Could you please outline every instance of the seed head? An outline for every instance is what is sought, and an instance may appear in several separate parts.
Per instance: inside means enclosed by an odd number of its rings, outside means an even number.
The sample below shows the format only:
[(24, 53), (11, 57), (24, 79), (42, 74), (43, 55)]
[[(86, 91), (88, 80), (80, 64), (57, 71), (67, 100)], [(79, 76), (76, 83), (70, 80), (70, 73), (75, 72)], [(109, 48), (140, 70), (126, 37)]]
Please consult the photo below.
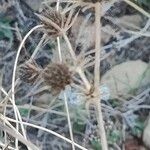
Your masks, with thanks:
[(61, 29), (63, 29), (65, 22), (66, 24), (66, 19), (65, 15), (62, 14), (58, 11), (51, 9), (50, 10), (46, 8), (40, 13), (42, 14), (37, 14), (37, 15), (41, 21), (44, 26), (44, 28), (43, 29), (46, 34), (53, 36), (57, 36), (61, 35)]
[(42, 70), (37, 66), (36, 62), (32, 61), (33, 62), (28, 62), (20, 67), (19, 70), (19, 78), (23, 81), (27, 83), (29, 83), (33, 84), (36, 80), (40, 74), (40, 70)]
[(56, 95), (60, 93), (61, 91), (65, 89), (65, 87), (71, 83), (72, 79), (72, 74), (69, 70), (68, 66), (64, 64), (54, 63), (49, 64), (45, 69), (42, 69), (38, 67), (36, 63), (32, 62), (33, 63), (29, 62), (24, 65), (20, 67), (19, 72), (19, 76), (21, 80), (27, 83), (29, 83), (33, 84), (39, 77), (40, 74), (46, 85), (50, 86), (51, 88), (52, 94)]
[(50, 86), (51, 86), (52, 92), (54, 92), (56, 95), (56, 93), (60, 93), (60, 91), (65, 89), (66, 86), (70, 84), (72, 79), (71, 79), (72, 77), (71, 72), (69, 70), (68, 66), (64, 65), (66, 64), (53, 63), (49, 65), (44, 69), (43, 74), (43, 78), (46, 84)]
[(46, 33), (47, 34), (56, 37), (54, 36), (58, 36), (62, 35), (62, 34), (70, 29), (76, 20), (79, 13), (79, 9), (76, 13), (76, 9), (72, 6), (71, 5), (72, 9), (67, 9), (66, 7), (66, 11), (64, 7), (64, 10), (64, 12), (63, 10), (61, 14), (60, 11), (56, 11), (55, 9), (50, 9), (49, 7), (47, 8), (48, 7), (43, 8), (43, 12), (42, 10), (41, 14), (36, 14), (39, 18), (44, 26), (44, 30)]

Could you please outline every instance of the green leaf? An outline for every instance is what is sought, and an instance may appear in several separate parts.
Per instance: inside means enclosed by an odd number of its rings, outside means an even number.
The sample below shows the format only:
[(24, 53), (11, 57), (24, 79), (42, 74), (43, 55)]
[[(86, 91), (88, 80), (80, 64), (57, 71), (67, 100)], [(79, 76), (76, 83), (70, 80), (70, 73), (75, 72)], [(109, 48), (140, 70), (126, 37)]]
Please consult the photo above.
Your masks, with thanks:
[[(0, 22), (0, 39), (5, 38), (7, 38), (12, 41), (13, 39), (13, 34), (11, 30), (12, 29), (8, 29), (11, 27), (10, 24), (10, 20), (5, 19), (1, 19)], [(4, 27), (6, 28), (3, 28)]]
[(20, 108), (19, 110), (22, 117), (27, 117), (29, 112), (29, 109), (24, 108)]
[(5, 34), (4, 32), (5, 37), (9, 38), (10, 39), (14, 38), (13, 37), (12, 31), (10, 30), (5, 30)]
[(74, 131), (80, 132), (84, 132), (85, 128), (85, 124), (83, 122), (79, 121), (79, 123), (77, 120), (75, 123), (74, 121), (73, 127)]
[(138, 137), (141, 137), (142, 134), (144, 129), (144, 121), (143, 121), (139, 119), (137, 120), (136, 121), (134, 126), (131, 130), (131, 131), (133, 134), (134, 135)]
[(111, 103), (112, 107), (119, 107), (120, 105), (120, 101), (119, 101), (116, 99), (110, 99), (109, 102)]
[(108, 137), (108, 141), (110, 141), (110, 143), (115, 143), (121, 139), (121, 132), (117, 130), (114, 130), (110, 132)]
[(0, 39), (4, 38), (5, 35), (3, 34), (5, 33), (0, 30)]
[(102, 150), (101, 145), (99, 141), (95, 139), (94, 138), (91, 142), (91, 147), (92, 145), (93, 150)]

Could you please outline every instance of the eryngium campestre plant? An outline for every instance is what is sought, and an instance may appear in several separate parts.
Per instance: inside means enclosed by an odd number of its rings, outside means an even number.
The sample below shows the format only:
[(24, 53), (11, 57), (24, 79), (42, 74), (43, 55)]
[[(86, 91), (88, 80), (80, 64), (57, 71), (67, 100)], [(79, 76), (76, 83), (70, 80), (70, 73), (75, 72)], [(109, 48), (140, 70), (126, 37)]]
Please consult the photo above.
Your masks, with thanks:
[(48, 10), (50, 9), (45, 8), (41, 13), (42, 14), (37, 14), (37, 15), (40, 19), (42, 24), (44, 25), (43, 30), (44, 32), (50, 36), (55, 36), (53, 37), (61, 35), (61, 29), (63, 29), (67, 19), (66, 19), (65, 15), (64, 15), (57, 11), (52, 9)]
[(68, 66), (64, 64), (54, 63), (50, 64), (44, 69), (44, 70), (42, 75), (44, 80), (47, 85), (51, 86), (52, 92), (56, 94), (65, 89), (65, 87), (71, 83), (72, 79), (72, 74), (69, 70)]
[(57, 37), (55, 36), (60, 36), (64, 33), (69, 30), (75, 21), (78, 15), (79, 11), (76, 13), (75, 14), (75, 9), (71, 9), (65, 13), (61, 13), (58, 11), (48, 8), (43, 8), (43, 12), (42, 10), (41, 14), (36, 14), (39, 18), (40, 19), (42, 24), (44, 25), (43, 30), (44, 32), (50, 36)]
[(52, 63), (48, 65), (47, 66), (45, 69), (41, 69), (35, 64), (29, 62), (24, 65), (20, 67), (19, 72), (19, 76), (21, 80), (27, 83), (31, 83), (32, 84), (38, 79), (39, 75), (42, 77), (46, 85), (50, 86), (51, 90), (53, 94), (58, 94), (63, 90), (64, 90), (67, 85), (71, 84), (72, 78), (72, 74), (69, 70), (68, 66), (64, 64), (56, 63)]
[(36, 63), (37, 62), (31, 61), (33, 62), (28, 62), (23, 65), (19, 68), (19, 78), (23, 81), (27, 83), (29, 83), (33, 84), (37, 79), (40, 74), (40, 70), (41, 70)]

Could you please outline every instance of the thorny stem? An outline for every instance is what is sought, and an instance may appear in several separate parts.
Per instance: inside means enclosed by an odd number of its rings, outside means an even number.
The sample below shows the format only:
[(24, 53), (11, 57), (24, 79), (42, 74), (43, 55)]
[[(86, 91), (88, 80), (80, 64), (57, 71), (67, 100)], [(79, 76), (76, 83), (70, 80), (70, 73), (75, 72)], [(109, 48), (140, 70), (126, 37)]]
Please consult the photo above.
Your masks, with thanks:
[(103, 119), (102, 112), (100, 97), (99, 87), (100, 83), (100, 53), (101, 37), (100, 39), (101, 33), (101, 25), (100, 21), (101, 13), (101, 6), (100, 2), (97, 2), (95, 5), (95, 25), (96, 27), (95, 32), (96, 36), (95, 43), (95, 62), (94, 75), (95, 73), (94, 80), (94, 84), (96, 97), (95, 97), (97, 112), (96, 110), (97, 114), (97, 118), (99, 130), (99, 132), (101, 139), (102, 150), (108, 150), (107, 140), (105, 131)]
[[(76, 70), (80, 76), (80, 77), (84, 83), (87, 90), (88, 92), (90, 90), (91, 86), (86, 76), (81, 67), (78, 66)], [(76, 61), (77, 63), (77, 59), (74, 51), (68, 38), (66, 34), (65, 35), (65, 31), (63, 35), (63, 36), (66, 42), (69, 49), (69, 51), (75, 63)]]

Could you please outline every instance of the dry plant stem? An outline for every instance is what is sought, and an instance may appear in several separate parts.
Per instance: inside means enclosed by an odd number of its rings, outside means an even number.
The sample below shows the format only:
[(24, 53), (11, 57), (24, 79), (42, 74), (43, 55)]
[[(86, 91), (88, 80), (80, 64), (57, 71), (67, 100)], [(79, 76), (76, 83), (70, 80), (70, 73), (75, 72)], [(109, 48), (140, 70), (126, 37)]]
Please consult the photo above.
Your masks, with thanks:
[[(7, 101), (7, 99), (9, 98), (9, 95), (11, 95), (11, 89), (7, 92), (0, 86), (0, 91), (2, 88), (5, 91), (5, 93), (7, 93), (5, 94), (6, 96), (0, 103), (1, 105), (3, 102)], [(19, 83), (19, 79), (16, 80), (15, 85), (16, 86)], [(7, 94), (7, 95), (6, 94)], [(7, 96), (8, 95), (8, 96)]]
[(75, 150), (75, 145), (73, 136), (72, 125), (71, 123), (69, 109), (67, 99), (66, 93), (64, 91), (64, 98), (66, 110), (68, 123), (70, 136), (72, 143), (71, 142), (72, 146), (72, 150)]
[(41, 46), (45, 39), (47, 35), (48, 34), (44, 34), (41, 39), (34, 51), (30, 59), (31, 60), (34, 58)]
[(101, 48), (100, 50), (101, 46), (101, 36), (100, 38), (101, 34), (101, 25), (100, 21), (101, 13), (101, 5), (99, 2), (95, 4), (95, 37), (96, 35), (95, 40), (95, 61), (94, 76), (95, 74), (94, 79), (94, 85), (95, 89), (99, 88), (100, 82), (100, 54)]
[[(70, 136), (72, 143), (71, 142), (72, 146), (72, 149), (75, 150), (74, 140), (73, 135), (72, 127), (70, 117), (69, 109), (68, 105), (67, 98), (65, 91), (64, 92), (64, 99), (66, 110), (68, 123)], [(62, 61), (62, 56), (60, 43), (60, 39), (58, 36), (57, 39), (58, 51), (60, 63), (62, 63), (63, 59)], [(58, 12), (59, 9), (59, 0), (57, 1), (57, 5), (56, 8)]]
[[(73, 135), (72, 127), (70, 117), (69, 109), (67, 99), (66, 93), (64, 93), (64, 98), (65, 104), (67, 115), (68, 124), (69, 128), (70, 136), (72, 143), (72, 149), (75, 150), (74, 140)], [(62, 57), (61, 50), (60, 41), (59, 37), (57, 37), (58, 51), (60, 62), (62, 62)], [(59, 0), (58, 0), (57, 5), (57, 12), (59, 9)]]
[[(78, 66), (76, 70), (78, 74), (79, 74), (81, 78), (84, 83), (87, 90), (88, 91), (89, 91), (91, 87), (89, 82), (86, 76), (85, 75), (85, 74), (80, 66)], [(64, 33), (63, 32), (63, 36), (69, 49), (69, 51), (76, 65), (77, 62), (77, 59), (75, 53), (69, 40), (66, 34)]]
[[(71, 143), (73, 142), (69, 139), (53, 131), (43, 127), (29, 123), (25, 122), (22, 122), (23, 124), (24, 125), (39, 129), (51, 134), (57, 136), (55, 137), (59, 137), (59, 138), (64, 140), (69, 143)], [(7, 117), (4, 118), (11, 122), (15, 122), (16, 124), (16, 122), (20, 123), (20, 121), (15, 121), (17, 120)], [(83, 147), (76, 143), (74, 143), (76, 147), (80, 148), (82, 150), (87, 150), (87, 149)]]
[[(8, 101), (5, 101), (4, 106), (4, 114), (3, 112), (4, 116), (6, 116), (6, 112), (7, 104)], [(4, 133), (4, 138), (5, 144), (8, 143), (7, 138), (7, 134), (5, 130)], [(4, 124), (5, 126), (5, 121)]]
[[(21, 126), (23, 127), (22, 130), (24, 138), (26, 139), (26, 134), (23, 126), (22, 121), (19, 111), (16, 105), (14, 106), (13, 107), (15, 112), (16, 109), (16, 115), (18, 114), (18, 117), (17, 119), (17, 116), (16, 116), (15, 117), (17, 121), (19, 117), (20, 121), (21, 121)], [(0, 89), (8, 98), (13, 105), (13, 102), (12, 100), (7, 93), (1, 86)], [(16, 140), (15, 143), (16, 141), (15, 145), (16, 143), (17, 145), (16, 145), (18, 148), (18, 143), (18, 142), (16, 142), (17, 141), (19, 141), (17, 140), (19, 139), (14, 139)], [(18, 131), (18, 128), (15, 129)], [(28, 149), (30, 150), (29, 146)], [(5, 121), (4, 124), (5, 126)]]
[[(39, 112), (43, 111), (41, 112), (45, 113), (48, 112), (53, 114), (60, 115), (62, 117), (66, 117), (66, 113), (62, 112), (54, 111), (56, 110), (47, 109), (35, 106), (33, 106), (29, 107), (31, 106), (27, 104), (25, 105), (17, 105), (18, 108), (24, 109), (28, 109), (35, 110)], [(8, 108), (12, 108), (14, 106), (10, 105), (5, 106)], [(0, 105), (3, 106), (5, 105)]]
[[(14, 137), (16, 138), (14, 139), (19, 139), (19, 141), (20, 141), (24, 144), (30, 147), (29, 150), (31, 147), (31, 150), (39, 150), (36, 146), (27, 140), (13, 127), (6, 118), (5, 116), (4, 118), (4, 116), (0, 114), (0, 120), (5, 122), (7, 125), (8, 126), (4, 126), (3, 123), (2, 125), (0, 121), (0, 129), (7, 132), (9, 134)], [(18, 150), (20, 149), (15, 149)]]
[(130, 0), (124, 0), (125, 2), (140, 12), (144, 15), (148, 17), (149, 18), (150, 18), (150, 14), (137, 5)]
[[(15, 118), (18, 122), (17, 110), (16, 112), (16, 106), (15, 108), (16, 104), (15, 106), (13, 101), (11, 101), (13, 105), (14, 112), (15, 116)], [(8, 96), (6, 91), (1, 87), (0, 86), (0, 90), (7, 96)], [(15, 139), (15, 146), (17, 150), (18, 148), (18, 139)], [(16, 126), (17, 132), (19, 128), (18, 123), (17, 122)], [(5, 126), (5, 123), (4, 124)], [(25, 136), (26, 136), (26, 135), (25, 134)]]
[(61, 38), (57, 37), (57, 41), (58, 49), (58, 53), (60, 62), (62, 62), (62, 58), (60, 46), (60, 39)]
[[(72, 149), (75, 150), (74, 140), (73, 135), (72, 127), (70, 117), (69, 109), (68, 105), (67, 98), (65, 91), (64, 92), (64, 98), (66, 110), (68, 123), (70, 136), (72, 143)], [(57, 37), (57, 41), (58, 49), (59, 59), (62, 64), (62, 57), (60, 45), (60, 41), (59, 37)]]
[(125, 32), (135, 35), (143, 36), (148, 37), (150, 37), (150, 32), (142, 33), (129, 30), (125, 30)]
[[(22, 119), (20, 115), (19, 111), (16, 106), (15, 103), (15, 83), (16, 73), (17, 65), (19, 57), (22, 47), (23, 47), (26, 40), (31, 33), (35, 30), (43, 26), (44, 25), (40, 25), (36, 26), (29, 31), (24, 38), (21, 43), (18, 49), (14, 65), (13, 73), (12, 78), (12, 103), (14, 108), (14, 112), (16, 117), (17, 122), (19, 117), (20, 122), (21, 121), (22, 123)], [(26, 136), (24, 127), (21, 123), (21, 128), (24, 136), (26, 140)], [(16, 140), (15, 145), (16, 143), (16, 147), (18, 147), (18, 140)], [(18, 124), (17, 123), (16, 126), (17, 132), (19, 128)]]
[(96, 28), (95, 32), (96, 36), (95, 43), (95, 51), (96, 49), (95, 56), (95, 61), (94, 76), (95, 74), (94, 79), (94, 84), (96, 95), (95, 99), (97, 111), (96, 110), (97, 114), (97, 118), (99, 130), (99, 132), (101, 139), (102, 150), (108, 150), (107, 140), (105, 131), (103, 119), (102, 112), (100, 97), (99, 87), (100, 85), (100, 59), (101, 37), (100, 39), (101, 33), (101, 25), (100, 21), (101, 13), (101, 5), (98, 1), (95, 5), (95, 27), (96, 25), (95, 30)]
[[(6, 145), (4, 144), (0, 141), (0, 145), (3, 149), (1, 150), (6, 150), (4, 149)], [(16, 150), (16, 149), (10, 146), (8, 146), (8, 149), (11, 150)]]
[[(4, 117), (5, 115), (6, 117), (6, 113), (8, 100), (4, 101), (3, 100), (1, 104), (0, 102), (0, 107), (5, 108), (3, 110)], [(7, 138), (7, 134), (5, 130), (4, 133), (4, 143), (7, 144), (8, 143)], [(0, 86), (1, 92), (3, 90), (2, 86), (1, 88)], [(2, 103), (4, 103), (4, 106), (2, 107)], [(4, 124), (5, 126), (5, 121)]]

